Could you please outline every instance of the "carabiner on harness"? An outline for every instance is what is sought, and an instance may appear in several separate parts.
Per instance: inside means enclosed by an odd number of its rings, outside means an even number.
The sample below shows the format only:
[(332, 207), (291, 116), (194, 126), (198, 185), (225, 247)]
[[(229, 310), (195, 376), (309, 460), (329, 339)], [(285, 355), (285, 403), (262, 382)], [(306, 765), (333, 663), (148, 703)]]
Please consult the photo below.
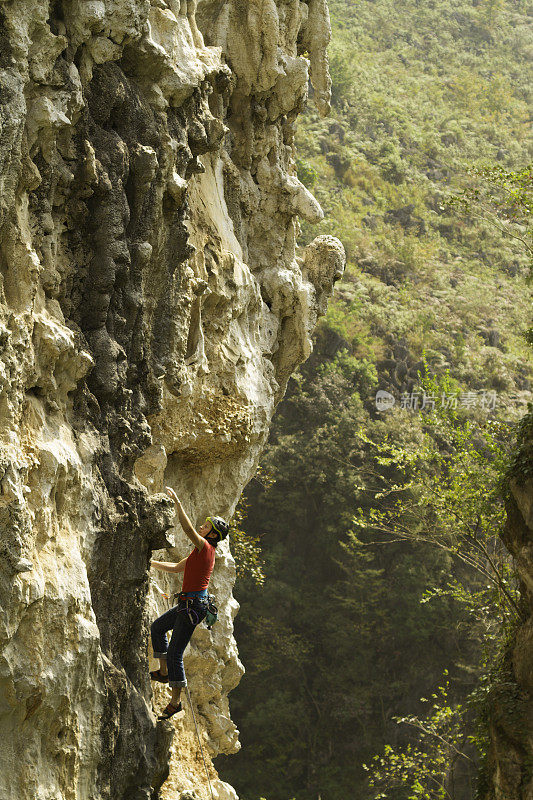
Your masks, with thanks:
[(174, 593), (172, 597), (173, 601), (177, 596), (178, 606), (181, 602), (185, 602), (185, 607), (178, 610), (180, 611), (185, 611), (192, 625), (197, 626), (200, 621), (198, 613), (191, 607), (194, 601), (194, 597), (188, 597), (186, 592), (180, 592), (178, 593)]
[[(186, 598), (186, 608), (187, 614), (192, 625), (196, 626), (198, 624), (199, 620), (197, 612), (192, 608), (190, 608), (190, 604), (192, 604), (193, 600), (192, 598)], [(193, 618), (193, 614), (196, 619), (196, 622)]]

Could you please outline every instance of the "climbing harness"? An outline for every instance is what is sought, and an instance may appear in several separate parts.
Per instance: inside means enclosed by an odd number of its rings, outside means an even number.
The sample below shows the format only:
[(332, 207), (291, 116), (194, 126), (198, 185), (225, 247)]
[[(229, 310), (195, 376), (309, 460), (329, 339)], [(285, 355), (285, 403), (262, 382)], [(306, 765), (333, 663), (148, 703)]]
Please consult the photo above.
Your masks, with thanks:
[(179, 602), (185, 600), (185, 607), (178, 610), (186, 612), (191, 623), (196, 626), (199, 622), (199, 618), (197, 613), (194, 609), (190, 607), (194, 596), (196, 596), (203, 604), (207, 604), (207, 612), (204, 621), (209, 631), (218, 619), (218, 609), (216, 605), (216, 598), (212, 595), (202, 595), (195, 593), (179, 592), (175, 592), (171, 595), (163, 591), (163, 590), (151, 576), (150, 581), (161, 597), (169, 601), (168, 606), (170, 607), (175, 601)]
[[(178, 611), (186, 611), (188, 617), (190, 622), (194, 626), (198, 625), (199, 621), (200, 621), (198, 613), (191, 606), (193, 602), (193, 598), (188, 598), (188, 596), (185, 600), (185, 607)], [(183, 598), (180, 598), (179, 602), (183, 602)]]
[(196, 732), (197, 737), (205, 769), (210, 792), (212, 800), (214, 800), (214, 798), (211, 784), (208, 770), (198, 729), (190, 694), (188, 687), (188, 684), (185, 687), (187, 694), (192, 715)]
[(199, 595), (195, 592), (181, 592), (172, 594), (172, 602), (177, 598), (178, 604), (185, 602), (185, 607), (178, 610), (181, 611), (185, 611), (192, 625), (196, 626), (201, 621), (197, 612), (191, 607), (195, 599), (199, 601), (203, 605), (205, 605), (207, 601), (207, 597), (204, 595)]
[(176, 596), (179, 602), (185, 601), (186, 605), (184, 610), (186, 610), (192, 625), (199, 625), (199, 617), (197, 613), (190, 605), (194, 599), (199, 600), (206, 608), (206, 614), (203, 620), (210, 631), (212, 627), (218, 619), (218, 609), (216, 605), (216, 600), (214, 596), (209, 594), (206, 595), (195, 592), (182, 592), (173, 594), (173, 600)]

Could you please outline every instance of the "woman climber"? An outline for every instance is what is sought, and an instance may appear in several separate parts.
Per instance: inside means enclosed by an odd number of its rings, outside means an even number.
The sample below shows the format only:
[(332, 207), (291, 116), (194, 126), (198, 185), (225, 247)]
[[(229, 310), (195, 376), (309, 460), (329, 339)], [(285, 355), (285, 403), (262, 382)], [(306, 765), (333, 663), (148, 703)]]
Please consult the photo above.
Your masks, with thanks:
[[(181, 525), (186, 535), (194, 543), (194, 548), (188, 557), (177, 563), (151, 561), (151, 566), (170, 573), (184, 572), (182, 589), (178, 597), (178, 604), (155, 620), (151, 627), (151, 638), (155, 657), (159, 659), (160, 665), (159, 669), (150, 673), (152, 680), (170, 684), (172, 695), (170, 701), (158, 719), (168, 719), (183, 709), (180, 701), (181, 689), (187, 686), (183, 662), (183, 654), (196, 626), (205, 618), (207, 611), (208, 586), (215, 560), (215, 552), (218, 542), (226, 538), (229, 530), (228, 524), (219, 517), (208, 517), (205, 523), (196, 531), (183, 509), (181, 503), (173, 489), (166, 487), (167, 494), (174, 500)], [(172, 634), (169, 644), (166, 633), (172, 629)]]

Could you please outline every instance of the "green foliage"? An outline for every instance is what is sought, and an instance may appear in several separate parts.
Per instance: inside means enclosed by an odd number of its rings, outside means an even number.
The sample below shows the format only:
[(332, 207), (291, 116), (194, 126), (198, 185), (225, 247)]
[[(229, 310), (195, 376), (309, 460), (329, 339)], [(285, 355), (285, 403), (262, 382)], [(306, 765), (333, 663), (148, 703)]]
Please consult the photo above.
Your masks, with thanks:
[(533, 403), (528, 403), (528, 411), (520, 421), (518, 426), (517, 443), (506, 477), (508, 481), (513, 479), (523, 484), (527, 478), (533, 476), (533, 448), (531, 443), (533, 442)]
[(512, 171), (499, 166), (492, 165), (472, 168), (466, 171), (470, 178), (470, 183), (457, 194), (450, 197), (447, 205), (457, 208), (468, 215), (476, 215), (486, 220), (506, 236), (513, 238), (520, 243), (529, 257), (530, 273), (533, 277), (533, 163), (520, 171)]
[[(397, 465), (403, 479), (396, 483), (386, 480), (375, 496), (375, 505), (359, 512), (354, 521), (357, 527), (393, 542), (400, 540), (430, 544), (448, 553), (467, 568), (456, 570), (446, 585), (430, 587), (421, 598), (422, 604), (448, 597), (470, 617), (469, 632), (477, 628), (484, 643), (484, 672), (465, 704), (448, 702), (449, 682), (432, 695), (435, 704), (424, 714), (396, 718), (398, 723), (406, 723), (418, 731), (417, 739), (398, 749), (386, 744), (383, 755), (373, 757), (369, 786), (377, 790), (374, 799), (403, 797), (408, 786), (409, 798), (443, 800), (455, 798), (453, 777), (458, 759), (471, 759), (462, 752), (467, 741), (475, 745), (482, 760), (486, 757), (487, 731), (480, 723), (473, 734), (468, 734), (468, 712), (485, 710), (488, 695), (495, 687), (494, 669), (502, 643), (521, 616), (518, 579), (513, 564), (499, 537), (504, 522), (505, 476), (509, 469), (513, 438), (507, 426), (490, 419), (485, 426), (474, 425), (451, 404), (437, 406), (426, 413), (423, 442), (415, 452), (387, 442), (374, 443), (361, 431), (361, 438), (378, 451), (377, 462), (385, 466)], [(452, 396), (455, 386), (447, 371), (440, 377), (431, 376), (425, 360), (420, 384), (426, 397)]]
[[(522, 272), (527, 262), (519, 239), (505, 239), (482, 218), (471, 217), (459, 223), (455, 212), (451, 216), (443, 199), (453, 184), (460, 184), (468, 170), (483, 169), (488, 163), (509, 174), (521, 172), (530, 159), (529, 109), (531, 81), (527, 9), (515, 3), (501, 4), (483, 0), (475, 5), (467, 0), (423, 4), (410, 0), (400, 5), (390, 0), (352, 2), (334, 0), (330, 4), (334, 34), (331, 52), (333, 87), (334, 123), (324, 122), (311, 110), (298, 136), (298, 152), (321, 176), (315, 187), (327, 215), (320, 229), (339, 236), (346, 244), (350, 260), (357, 263), (369, 237), (378, 254), (390, 239), (393, 214), (413, 205), (414, 214), (400, 223), (405, 233), (434, 248), (433, 266), (438, 259), (445, 273), (451, 260), (465, 258), (497, 271)], [(305, 242), (316, 234), (316, 229), (303, 225)], [(409, 265), (399, 279), (413, 273)], [(425, 265), (422, 253), (418, 270)], [(388, 282), (386, 271), (378, 275)], [(494, 276), (495, 290), (499, 276)]]
[(260, 536), (253, 536), (245, 532), (242, 527), (246, 520), (248, 504), (242, 495), (230, 523), (230, 535), (231, 548), (236, 564), (237, 579), (250, 581), (256, 587), (262, 586), (264, 582), (263, 563), (260, 542)]
[(505, 5), (505, 0), (481, 0), (478, 7), (481, 18), (489, 30), (493, 29)]
[(323, 375), (340, 374), (347, 380), (351, 382), (359, 395), (367, 396), (372, 388), (377, 383), (377, 370), (375, 365), (368, 359), (362, 359), (350, 354), (349, 349), (343, 348), (337, 352), (332, 360), (324, 363), (318, 367), (318, 372)]
[(423, 438), (418, 444), (416, 451), (387, 442), (374, 442), (360, 429), (359, 437), (377, 451), (376, 462), (387, 467), (395, 466), (402, 475), (401, 483), (388, 479), (385, 473), (374, 495), (377, 503), (369, 508), (360, 508), (353, 522), (357, 527), (390, 537), (394, 541), (401, 539), (435, 545), (476, 572), (485, 586), (481, 589), (473, 582), (471, 572), (466, 573), (467, 582), (454, 597), (464, 602), (464, 595), (474, 590), (475, 604), (491, 607), (491, 618), (518, 614), (518, 584), (510, 559), (499, 536), (505, 522), (504, 493), (505, 476), (509, 468), (513, 439), (509, 426), (490, 418), (483, 424), (474, 424), (465, 412), (461, 413), (453, 404), (438, 404), (438, 397), (453, 398), (454, 383), (447, 370), (441, 377), (430, 376), (428, 365), (424, 360), (424, 372), (421, 376), (420, 386), (430, 412), (425, 415)]
[(297, 169), (297, 177), (310, 191), (314, 186), (318, 177), (318, 173), (315, 167), (307, 161), (302, 159), (297, 159), (296, 163)]
[(339, 105), (349, 102), (352, 98), (354, 94), (354, 86), (356, 73), (352, 54), (343, 47), (339, 47), (335, 42), (330, 49), (329, 53), (330, 73), (332, 80), (332, 101), (335, 105)]
[(530, 710), (525, 697), (517, 685), (512, 666), (512, 649), (518, 623), (516, 618), (497, 631), (493, 628), (485, 638), (481, 672), (477, 684), (461, 704), (454, 701), (447, 670), (444, 671), (444, 684), (431, 694), (431, 699), (421, 698), (423, 705), (419, 714), (396, 718), (397, 724), (410, 726), (413, 736), (407, 744), (396, 748), (386, 744), (382, 754), (375, 755), (369, 766), (364, 765), (369, 774), (369, 787), (378, 791), (371, 800), (404, 798), (406, 787), (412, 792), (409, 797), (431, 800), (455, 800), (463, 795), (455, 784), (454, 775), (480, 755), (480, 768), (473, 782), (468, 787), (467, 797), (479, 800), (491, 794), (488, 760), (490, 746), (489, 726), (495, 722), (504, 722), (506, 729), (516, 736), (526, 735)]
[(450, 697), (450, 685), (447, 679), (445, 684), (432, 693), (430, 701), (421, 697), (421, 702), (428, 708), (425, 714), (395, 718), (398, 724), (409, 725), (417, 734), (415, 742), (409, 742), (404, 748), (397, 750), (390, 745), (385, 746), (383, 755), (376, 755), (370, 766), (363, 766), (370, 773), (369, 786), (378, 792), (373, 795), (373, 800), (393, 800), (398, 797), (404, 797), (407, 790), (409, 800), (453, 800), (454, 796), (451, 777), (459, 759), (468, 761), (470, 757), (463, 752), (466, 742), (464, 719), (464, 708), (459, 704), (452, 704)]

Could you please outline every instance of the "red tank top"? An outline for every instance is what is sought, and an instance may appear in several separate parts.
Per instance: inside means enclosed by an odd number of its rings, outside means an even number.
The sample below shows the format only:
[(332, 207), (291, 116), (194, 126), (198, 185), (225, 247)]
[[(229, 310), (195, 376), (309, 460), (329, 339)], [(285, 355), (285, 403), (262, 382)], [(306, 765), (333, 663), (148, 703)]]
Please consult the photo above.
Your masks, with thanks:
[(195, 547), (187, 559), (185, 567), (182, 588), (182, 592), (197, 591), (207, 589), (212, 571), (214, 566), (215, 556), (215, 547), (206, 541), (203, 547), (200, 551)]

